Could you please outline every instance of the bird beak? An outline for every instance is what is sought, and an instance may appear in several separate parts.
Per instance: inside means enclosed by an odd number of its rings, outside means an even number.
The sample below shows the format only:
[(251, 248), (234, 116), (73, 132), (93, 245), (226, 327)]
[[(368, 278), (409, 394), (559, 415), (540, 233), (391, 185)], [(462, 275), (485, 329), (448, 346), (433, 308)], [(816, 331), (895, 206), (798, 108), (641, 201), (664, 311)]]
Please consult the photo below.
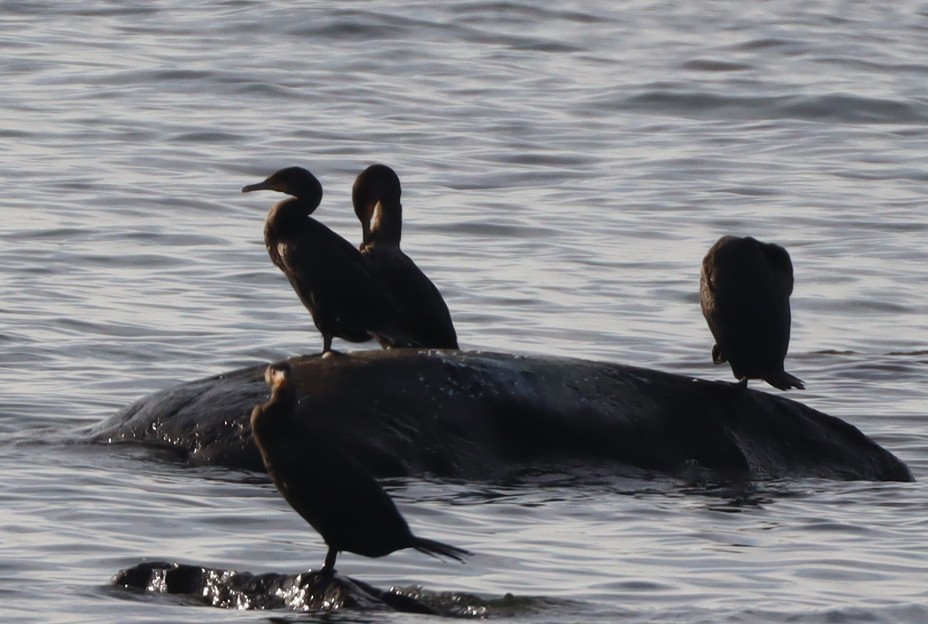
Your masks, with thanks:
[(267, 180), (254, 184), (244, 186), (241, 190), (242, 193), (246, 193), (259, 190), (274, 190), (274, 188), (269, 184)]

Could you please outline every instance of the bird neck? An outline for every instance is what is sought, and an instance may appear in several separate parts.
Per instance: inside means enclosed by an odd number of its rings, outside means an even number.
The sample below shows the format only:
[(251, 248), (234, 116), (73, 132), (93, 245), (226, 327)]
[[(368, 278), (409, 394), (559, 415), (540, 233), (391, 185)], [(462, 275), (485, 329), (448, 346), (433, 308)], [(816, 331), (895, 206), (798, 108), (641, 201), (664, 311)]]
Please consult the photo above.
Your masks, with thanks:
[(273, 431), (279, 426), (284, 424), (287, 419), (291, 418), (296, 406), (296, 396), (294, 390), (288, 386), (273, 388), (269, 401), (258, 407), (253, 413), (251, 419), (251, 427), (261, 435)]
[(277, 203), (272, 207), (267, 216), (266, 221), (270, 226), (272, 224), (277, 226), (289, 228), (303, 221), (317, 209), (319, 202), (297, 197), (291, 197)]
[(399, 247), (400, 243), (402, 227), (402, 207), (400, 202), (387, 202), (380, 200), (375, 204), (370, 212), (370, 217), (366, 224), (362, 224), (363, 232), (363, 245), (372, 245)]

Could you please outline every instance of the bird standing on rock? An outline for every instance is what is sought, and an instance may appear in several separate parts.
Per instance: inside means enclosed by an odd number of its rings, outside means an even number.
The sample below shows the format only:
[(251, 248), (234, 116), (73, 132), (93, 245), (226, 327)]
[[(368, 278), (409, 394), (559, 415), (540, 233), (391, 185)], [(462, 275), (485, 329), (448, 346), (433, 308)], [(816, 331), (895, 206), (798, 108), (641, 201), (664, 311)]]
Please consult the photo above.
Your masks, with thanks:
[(781, 246), (762, 242), (750, 237), (723, 236), (713, 245), (703, 259), (700, 283), (700, 297), (702, 312), (716, 341), (712, 349), (713, 362), (717, 364), (727, 361), (739, 383), (746, 386), (748, 379), (762, 379), (777, 389), (804, 388), (804, 382), (784, 370), (784, 361), (789, 345), (791, 318), (789, 298), (793, 289), (793, 267), (788, 252)]
[(360, 174), (353, 185), (352, 199), (355, 212), (362, 225), (362, 240), (360, 251), (367, 261), (372, 273), (397, 302), (400, 309), (399, 325), (404, 332), (425, 348), (458, 349), (457, 337), (448, 308), (438, 289), (410, 258), (400, 248), (402, 224), (401, 185), (395, 170), (383, 164), (373, 164)]
[(323, 335), (323, 354), (330, 352), (333, 338), (338, 337), (351, 342), (364, 342), (375, 337), (394, 346), (414, 347), (420, 345), (397, 327), (401, 312), (397, 303), (372, 275), (366, 261), (352, 244), (310, 216), (320, 204), (322, 197), (322, 186), (313, 174), (301, 167), (289, 167), (277, 171), (262, 182), (242, 187), (243, 193), (259, 190), (273, 190), (292, 196), (273, 206), (266, 217), (264, 233), (266, 247), (272, 261), (286, 276), (303, 304), (310, 312), (316, 326)]
[(347, 551), (369, 557), (382, 557), (400, 549), (411, 548), (430, 555), (447, 557), (460, 561), (472, 553), (437, 541), (414, 536), (390, 497), (367, 470), (353, 457), (344, 452), (313, 427), (311, 418), (296, 412), (297, 396), (291, 382), (291, 368), (286, 362), (267, 366), (265, 379), (271, 389), (271, 400), (254, 408), (250, 418), (252, 434), (268, 473), (287, 502), (322, 536), (328, 547), (322, 571), (333, 573), (338, 552)]

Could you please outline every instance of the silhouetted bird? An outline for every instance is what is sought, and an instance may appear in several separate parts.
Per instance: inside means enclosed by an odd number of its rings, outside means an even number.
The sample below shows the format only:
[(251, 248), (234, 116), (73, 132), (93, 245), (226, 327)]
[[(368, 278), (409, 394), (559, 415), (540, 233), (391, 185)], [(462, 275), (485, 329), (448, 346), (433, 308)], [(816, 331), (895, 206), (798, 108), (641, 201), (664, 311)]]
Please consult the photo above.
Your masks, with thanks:
[(290, 379), (290, 367), (286, 362), (268, 366), (264, 376), (271, 389), (270, 401), (254, 408), (250, 419), (253, 437), (269, 474), (285, 499), (324, 539), (328, 547), (323, 570), (333, 572), (338, 552), (346, 551), (370, 557), (381, 557), (401, 549), (412, 548), (433, 556), (443, 556), (462, 561), (470, 552), (439, 542), (414, 536), (390, 497), (366, 469), (355, 459), (330, 441), (313, 426), (311, 417), (295, 412), (297, 397)]
[(778, 389), (804, 388), (803, 381), (784, 371), (784, 360), (788, 349), (791, 320), (789, 298), (793, 289), (793, 270), (788, 252), (778, 245), (763, 243), (749, 237), (723, 236), (711, 247), (703, 260), (700, 283), (701, 310), (717, 343), (712, 348), (713, 363), (728, 362), (735, 377), (745, 386), (748, 379), (762, 379)]
[(402, 221), (401, 188), (398, 176), (389, 166), (374, 163), (358, 176), (353, 187), (352, 198), (355, 212), (362, 225), (362, 242), (359, 248), (380, 283), (396, 300), (400, 308), (399, 328), (421, 346), (431, 348), (458, 349), (458, 342), (449, 310), (438, 289), (410, 258), (400, 248)]
[(310, 312), (316, 326), (323, 335), (323, 353), (330, 352), (333, 336), (352, 342), (363, 342), (375, 337), (396, 346), (419, 346), (417, 342), (405, 335), (398, 327), (400, 313), (398, 304), (371, 274), (367, 262), (353, 245), (310, 216), (322, 201), (322, 186), (313, 174), (301, 167), (289, 167), (276, 172), (262, 182), (243, 187), (243, 193), (259, 190), (272, 190), (292, 195), (271, 208), (266, 218), (264, 233), (266, 247), (273, 263), (285, 274), (302, 302)]

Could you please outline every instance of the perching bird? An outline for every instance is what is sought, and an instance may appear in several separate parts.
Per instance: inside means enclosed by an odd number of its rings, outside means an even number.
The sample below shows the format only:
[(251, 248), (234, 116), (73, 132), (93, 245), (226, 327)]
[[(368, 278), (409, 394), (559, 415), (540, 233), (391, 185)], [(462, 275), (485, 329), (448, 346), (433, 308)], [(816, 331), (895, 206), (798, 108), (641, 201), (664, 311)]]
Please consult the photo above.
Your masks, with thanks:
[(398, 304), (371, 273), (367, 262), (353, 245), (310, 216), (322, 201), (322, 186), (313, 174), (301, 167), (289, 167), (276, 172), (262, 182), (243, 187), (243, 193), (259, 190), (274, 190), (292, 196), (274, 205), (266, 216), (264, 234), (266, 247), (273, 263), (285, 274), (302, 302), (310, 312), (316, 326), (323, 335), (323, 353), (329, 353), (334, 336), (353, 342), (363, 342), (375, 337), (397, 346), (419, 346), (417, 342), (404, 334), (398, 327), (400, 313)]
[(457, 338), (449, 310), (438, 289), (410, 258), (400, 248), (402, 225), (401, 185), (397, 174), (387, 165), (373, 164), (360, 174), (353, 185), (352, 198), (355, 212), (362, 225), (361, 253), (367, 259), (372, 272), (381, 284), (396, 300), (400, 309), (399, 327), (424, 348), (458, 349)]
[(735, 377), (745, 386), (748, 379), (762, 379), (778, 389), (804, 388), (803, 381), (784, 371), (784, 361), (789, 345), (791, 318), (789, 298), (793, 289), (793, 268), (788, 252), (781, 246), (760, 242), (750, 237), (723, 236), (713, 245), (703, 259), (700, 283), (700, 296), (702, 312), (716, 341), (711, 353), (714, 363), (728, 362)]
[(370, 557), (381, 557), (401, 549), (412, 548), (433, 556), (443, 556), (462, 561), (471, 552), (439, 542), (414, 536), (390, 497), (367, 470), (353, 457), (342, 450), (314, 427), (311, 415), (296, 413), (297, 397), (290, 378), (290, 368), (287, 362), (269, 365), (265, 373), (265, 379), (271, 389), (271, 400), (254, 408), (250, 419), (253, 437), (269, 474), (285, 499), (323, 538), (328, 548), (322, 572), (333, 572), (337, 555), (342, 550)]

